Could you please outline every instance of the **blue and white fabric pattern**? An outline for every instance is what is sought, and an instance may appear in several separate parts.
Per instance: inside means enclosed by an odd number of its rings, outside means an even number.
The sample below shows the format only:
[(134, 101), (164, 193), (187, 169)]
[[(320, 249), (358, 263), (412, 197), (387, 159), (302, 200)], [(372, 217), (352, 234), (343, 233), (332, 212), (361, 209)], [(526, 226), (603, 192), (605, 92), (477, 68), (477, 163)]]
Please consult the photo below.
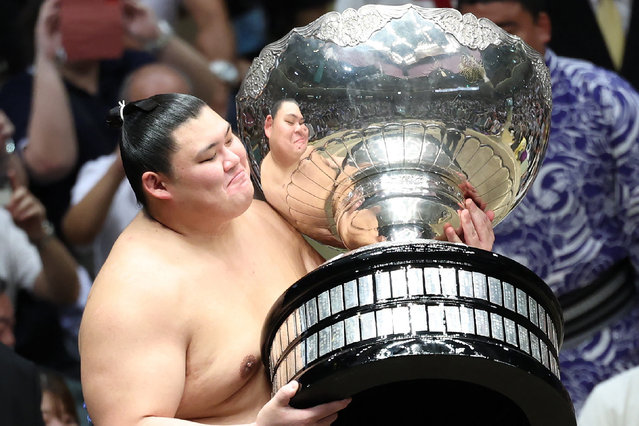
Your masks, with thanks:
[[(583, 288), (620, 260), (629, 258), (635, 271), (639, 270), (639, 96), (626, 81), (616, 75), (584, 61), (556, 56), (551, 50), (545, 56), (551, 75), (553, 103), (551, 130), (547, 153), (537, 178), (520, 204), (495, 229), (496, 241), (494, 250), (528, 267), (543, 279), (558, 296)], [(594, 385), (617, 373), (639, 364), (639, 298), (635, 297), (628, 310), (601, 328), (594, 330), (585, 338), (565, 345), (560, 354), (562, 382), (569, 391), (577, 412)]]

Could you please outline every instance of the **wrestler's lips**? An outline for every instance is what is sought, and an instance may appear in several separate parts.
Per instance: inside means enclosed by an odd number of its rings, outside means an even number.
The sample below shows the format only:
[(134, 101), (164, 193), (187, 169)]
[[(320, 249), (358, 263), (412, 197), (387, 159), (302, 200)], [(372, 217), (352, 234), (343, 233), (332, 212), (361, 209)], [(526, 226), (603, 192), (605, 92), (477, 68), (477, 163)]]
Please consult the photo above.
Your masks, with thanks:
[(306, 146), (307, 142), (307, 139), (305, 138), (301, 138), (294, 141), (294, 145), (297, 147), (304, 146)]
[(239, 185), (241, 185), (248, 180), (248, 175), (245, 170), (241, 169), (232, 177), (227, 186), (228, 187)]

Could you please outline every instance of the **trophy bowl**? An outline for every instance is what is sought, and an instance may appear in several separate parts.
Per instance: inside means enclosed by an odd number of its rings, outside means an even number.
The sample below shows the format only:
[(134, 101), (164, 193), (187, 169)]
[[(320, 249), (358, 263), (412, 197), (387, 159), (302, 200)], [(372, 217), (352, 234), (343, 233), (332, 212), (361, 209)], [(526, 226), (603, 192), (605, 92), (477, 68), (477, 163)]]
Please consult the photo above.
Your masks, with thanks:
[[(290, 405), (304, 407), (352, 396), (354, 401), (339, 415), (338, 424), (422, 423), (439, 419), (447, 424), (535, 425), (575, 425), (574, 409), (559, 379), (558, 355), (563, 337), (563, 318), (558, 302), (546, 284), (525, 267), (505, 257), (463, 245), (438, 241), (445, 223), (459, 226), (458, 210), (468, 196), (495, 212), (494, 226), (516, 206), (535, 177), (545, 153), (550, 124), (551, 96), (549, 75), (541, 56), (518, 38), (508, 34), (489, 21), (448, 9), (427, 9), (412, 5), (396, 6), (366, 5), (356, 11), (332, 12), (266, 46), (252, 64), (236, 98), (239, 133), (249, 153), (254, 184), (268, 202), (299, 231), (320, 243), (348, 249), (293, 284), (274, 305), (263, 328), (262, 355), (275, 391), (294, 378), (302, 385)], [(304, 116), (309, 139), (287, 163), (278, 157), (281, 148), (271, 147), (264, 126), (275, 103), (293, 99)]]

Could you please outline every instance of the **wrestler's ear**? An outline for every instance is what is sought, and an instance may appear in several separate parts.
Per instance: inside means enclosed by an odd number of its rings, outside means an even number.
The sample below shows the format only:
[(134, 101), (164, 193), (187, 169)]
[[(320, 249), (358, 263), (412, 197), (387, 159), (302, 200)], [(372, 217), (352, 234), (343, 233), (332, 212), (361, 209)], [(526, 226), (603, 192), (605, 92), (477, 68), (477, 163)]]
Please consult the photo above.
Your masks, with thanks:
[(272, 115), (268, 114), (265, 120), (264, 127), (264, 131), (267, 138), (268, 139), (270, 139), (273, 122), (273, 118)]
[(170, 199), (172, 196), (170, 192), (167, 189), (161, 174), (154, 172), (148, 171), (143, 173), (142, 178), (142, 186), (144, 190), (149, 196), (154, 198), (163, 200)]

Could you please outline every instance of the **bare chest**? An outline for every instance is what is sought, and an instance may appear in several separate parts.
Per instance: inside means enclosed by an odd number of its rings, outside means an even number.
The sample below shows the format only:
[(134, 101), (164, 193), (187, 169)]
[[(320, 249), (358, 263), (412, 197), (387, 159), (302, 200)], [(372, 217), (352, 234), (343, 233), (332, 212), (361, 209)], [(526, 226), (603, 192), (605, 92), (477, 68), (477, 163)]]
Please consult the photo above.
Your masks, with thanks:
[(218, 422), (236, 421), (247, 422), (253, 421), (257, 412), (270, 397), (270, 385), (264, 369), (260, 352), (262, 327), (269, 311), (276, 299), (298, 278), (298, 273), (291, 271), (287, 261), (275, 257), (271, 259), (246, 259), (232, 268), (218, 267), (208, 271), (202, 270), (194, 279), (196, 283), (188, 301), (192, 334), (186, 356), (185, 386), (178, 413), (179, 417), (192, 419), (213, 418)]

